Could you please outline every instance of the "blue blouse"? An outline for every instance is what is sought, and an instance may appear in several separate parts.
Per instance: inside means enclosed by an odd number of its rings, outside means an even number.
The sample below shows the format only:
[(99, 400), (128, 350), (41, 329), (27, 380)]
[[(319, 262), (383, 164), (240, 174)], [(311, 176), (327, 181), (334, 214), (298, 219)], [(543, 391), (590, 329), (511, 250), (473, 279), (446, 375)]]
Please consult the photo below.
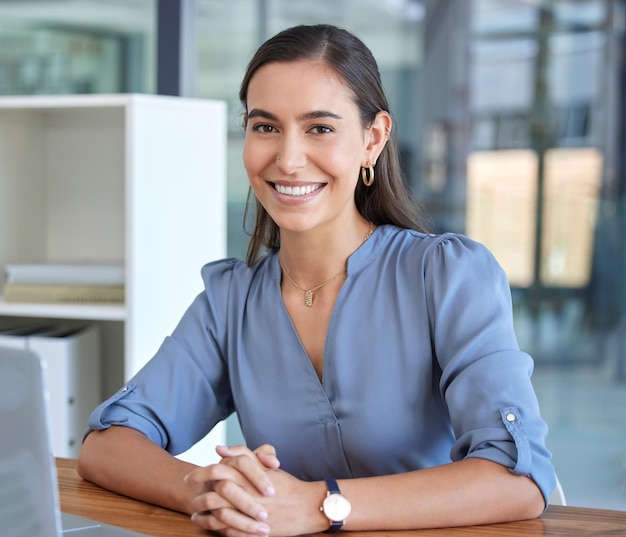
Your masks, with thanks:
[(193, 302), (170, 337), (166, 338), (155, 356), (123, 388), (94, 410), (89, 421), (90, 431), (120, 424), (137, 430), (174, 455), (186, 450), (235, 410), (248, 446), (253, 449), (266, 442), (275, 446), (283, 469), (301, 479), (346, 478), (401, 473), (471, 457), (488, 459), (508, 467), (512, 472), (532, 477), (547, 499), (556, 483), (546, 444), (547, 426), (542, 419), (530, 378), (533, 368), (532, 358), (520, 350), (513, 329), (510, 289), (505, 274), (486, 247), (457, 234), (429, 235), (382, 225), (347, 261), (347, 276), (336, 301), (326, 336), (322, 383), (317, 376), (281, 299), (281, 271), (276, 254), (271, 254), (252, 267), (237, 259), (227, 259), (207, 264), (202, 270), (205, 289)]

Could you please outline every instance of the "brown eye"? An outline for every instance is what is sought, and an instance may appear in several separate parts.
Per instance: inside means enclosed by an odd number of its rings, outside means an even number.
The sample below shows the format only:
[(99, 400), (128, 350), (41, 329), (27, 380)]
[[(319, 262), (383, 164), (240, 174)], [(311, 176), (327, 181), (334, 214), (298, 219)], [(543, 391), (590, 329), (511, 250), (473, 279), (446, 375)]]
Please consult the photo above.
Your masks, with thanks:
[(323, 125), (318, 125), (313, 127), (308, 131), (314, 134), (325, 134), (333, 132), (333, 128)]
[(272, 125), (266, 124), (257, 124), (252, 127), (252, 130), (257, 132), (264, 133), (270, 133), (277, 132), (277, 130)]

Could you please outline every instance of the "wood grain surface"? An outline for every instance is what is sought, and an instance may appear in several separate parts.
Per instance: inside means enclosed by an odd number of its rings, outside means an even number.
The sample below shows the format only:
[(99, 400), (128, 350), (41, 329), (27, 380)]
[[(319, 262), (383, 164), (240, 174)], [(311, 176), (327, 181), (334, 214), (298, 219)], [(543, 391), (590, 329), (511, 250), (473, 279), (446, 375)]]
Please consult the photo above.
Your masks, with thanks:
[[(97, 520), (106, 523), (120, 526), (156, 537), (169, 537), (206, 536), (210, 533), (200, 529), (190, 521), (188, 516), (113, 493), (81, 479), (76, 472), (76, 461), (71, 459), (57, 459), (57, 467), (61, 506), (64, 512)], [(351, 537), (497, 537), (532, 537), (536, 536), (591, 537), (614, 536), (626, 537), (626, 511), (619, 511), (563, 506), (550, 506), (542, 516), (537, 519), (500, 524), (466, 527), (403, 531), (345, 532)], [(329, 534), (317, 534), (321, 537)]]

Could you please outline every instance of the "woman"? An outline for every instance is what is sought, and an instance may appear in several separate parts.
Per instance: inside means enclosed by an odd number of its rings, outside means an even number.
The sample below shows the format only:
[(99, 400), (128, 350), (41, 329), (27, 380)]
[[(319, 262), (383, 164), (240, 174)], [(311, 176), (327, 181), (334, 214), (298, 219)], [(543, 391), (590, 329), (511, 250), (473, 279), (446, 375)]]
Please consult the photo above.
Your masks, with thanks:
[[(530, 378), (533, 360), (518, 348), (512, 326), (510, 292), (504, 273), (484, 247), (460, 235), (426, 235), (414, 213), (399, 171), (391, 117), (374, 58), (362, 42), (346, 31), (322, 25), (289, 28), (263, 44), (251, 61), (241, 87), (245, 129), (244, 162), (257, 203), (256, 221), (246, 263), (229, 258), (203, 267), (204, 289), (151, 361), (125, 387), (94, 411), (79, 462), (80, 475), (115, 491), (189, 513), (199, 526), (230, 536), (303, 534), (328, 530), (408, 529), (477, 524), (535, 517), (542, 512), (556, 481), (545, 444), (547, 429), (540, 416)], [(221, 463), (199, 469), (170, 455), (184, 451), (235, 410), (248, 446), (218, 447)]]

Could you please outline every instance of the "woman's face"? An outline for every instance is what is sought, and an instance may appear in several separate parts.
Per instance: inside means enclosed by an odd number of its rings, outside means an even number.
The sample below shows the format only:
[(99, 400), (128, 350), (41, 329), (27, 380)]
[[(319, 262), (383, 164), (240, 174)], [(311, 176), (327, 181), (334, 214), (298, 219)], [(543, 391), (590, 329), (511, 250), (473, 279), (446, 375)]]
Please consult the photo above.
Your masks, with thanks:
[(299, 61), (287, 63), (271, 63), (259, 68), (250, 81), (247, 96), (247, 120), (243, 158), (251, 186), (257, 198), (281, 230), (306, 231), (327, 223), (350, 224), (358, 215), (354, 201), (354, 193), (361, 166), (371, 159), (370, 130), (363, 128), (358, 110), (350, 91), (342, 80), (323, 64), (315, 61)]

